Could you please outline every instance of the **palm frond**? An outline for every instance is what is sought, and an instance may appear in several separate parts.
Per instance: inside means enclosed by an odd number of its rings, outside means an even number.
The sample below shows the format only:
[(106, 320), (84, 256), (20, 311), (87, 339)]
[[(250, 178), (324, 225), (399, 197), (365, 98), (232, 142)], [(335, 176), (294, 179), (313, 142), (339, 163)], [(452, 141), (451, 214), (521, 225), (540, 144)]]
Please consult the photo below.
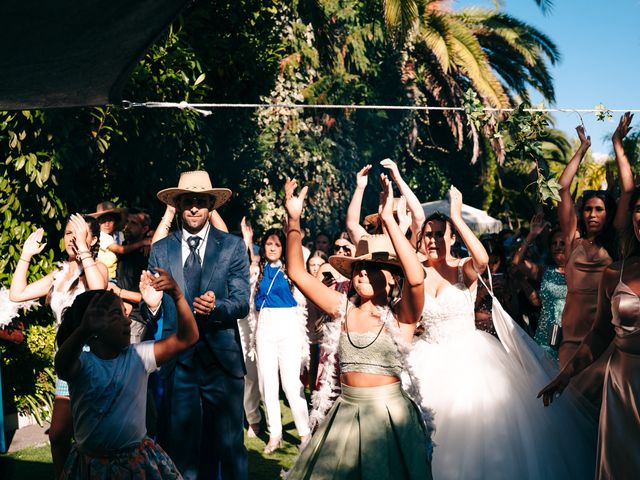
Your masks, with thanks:
[(406, 35), (415, 25), (419, 17), (419, 2), (416, 0), (383, 0), (384, 21), (388, 29), (397, 40), (403, 41)]
[(476, 37), (463, 23), (453, 19), (450, 23), (452, 61), (463, 75), (469, 79), (474, 89), (492, 106), (499, 107), (508, 105), (508, 98), (502, 86), (489, 67), (488, 59)]

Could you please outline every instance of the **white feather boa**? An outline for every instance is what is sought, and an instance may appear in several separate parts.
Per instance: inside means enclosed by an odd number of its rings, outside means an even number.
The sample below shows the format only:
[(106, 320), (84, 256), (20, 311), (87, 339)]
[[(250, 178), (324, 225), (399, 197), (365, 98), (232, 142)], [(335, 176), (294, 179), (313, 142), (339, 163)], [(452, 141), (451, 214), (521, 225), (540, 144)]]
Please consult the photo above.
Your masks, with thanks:
[(6, 327), (12, 324), (13, 319), (19, 316), (21, 310), (29, 310), (39, 303), (33, 300), (22, 302), (14, 302), (9, 299), (9, 290), (4, 287), (0, 288), (0, 328)]
[[(340, 388), (338, 379), (339, 375), (337, 364), (337, 355), (342, 323), (345, 319), (348, 300), (345, 296), (344, 308), (340, 309), (338, 316), (332, 321), (326, 323), (322, 342), (322, 347), (325, 357), (319, 389), (312, 394), (312, 410), (310, 414), (310, 427), (313, 432), (322, 423), (333, 404), (340, 393)], [(433, 451), (432, 434), (435, 429), (434, 422), (434, 412), (424, 403), (420, 390), (419, 379), (415, 372), (418, 367), (409, 362), (411, 347), (400, 337), (400, 330), (389, 307), (380, 307), (381, 316), (397, 347), (404, 372), (401, 385), (407, 394), (419, 408), (426, 432), (425, 438), (430, 461)]]

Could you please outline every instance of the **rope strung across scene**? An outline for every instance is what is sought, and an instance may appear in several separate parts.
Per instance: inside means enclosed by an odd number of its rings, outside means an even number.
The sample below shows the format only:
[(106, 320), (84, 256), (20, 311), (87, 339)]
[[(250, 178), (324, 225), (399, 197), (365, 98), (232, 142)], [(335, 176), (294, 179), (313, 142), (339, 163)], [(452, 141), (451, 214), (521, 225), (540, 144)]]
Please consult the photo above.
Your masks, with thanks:
[[(173, 108), (193, 110), (204, 115), (209, 115), (214, 112), (205, 109), (210, 108), (214, 109), (227, 108), (279, 108), (312, 109), (342, 109), (365, 110), (391, 110), (436, 111), (465, 111), (464, 107), (445, 106), (393, 105), (359, 105), (337, 104), (305, 104), (283, 103), (189, 103), (185, 101), (179, 102), (134, 102), (123, 99), (122, 104), (123, 109), (142, 108)], [(635, 113), (640, 112), (640, 109), (616, 109), (596, 108), (586, 109), (564, 108), (531, 108), (522, 109), (527, 112), (556, 112), (579, 113), (602, 113), (607, 114), (628, 112)], [(513, 112), (516, 108), (499, 108), (487, 107), (482, 110), (489, 112)]]

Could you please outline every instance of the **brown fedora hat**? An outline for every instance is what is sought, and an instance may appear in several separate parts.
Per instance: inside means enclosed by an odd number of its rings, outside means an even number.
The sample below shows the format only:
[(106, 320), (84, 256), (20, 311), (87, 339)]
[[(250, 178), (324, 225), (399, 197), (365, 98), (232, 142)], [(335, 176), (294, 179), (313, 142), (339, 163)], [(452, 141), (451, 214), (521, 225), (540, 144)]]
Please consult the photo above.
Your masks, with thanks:
[(224, 188), (213, 188), (211, 182), (208, 172), (204, 171), (190, 171), (181, 173), (178, 185), (177, 187), (167, 188), (162, 190), (157, 193), (157, 198), (164, 203), (172, 206), (177, 207), (176, 201), (179, 196), (185, 194), (203, 194), (208, 195), (214, 199), (214, 204), (212, 209), (217, 209), (229, 199), (232, 193), (230, 189)]
[(377, 234), (373, 235), (363, 235), (359, 241), (356, 249), (355, 256), (349, 257), (338, 255), (332, 255), (329, 259), (329, 264), (346, 277), (350, 278), (355, 264), (362, 261), (384, 264), (398, 268), (402, 268), (390, 238), (386, 235), (382, 234)]
[(87, 215), (97, 219), (98, 219), (104, 215), (109, 214), (114, 214), (120, 218), (120, 222), (124, 221), (127, 210), (128, 209), (116, 207), (114, 203), (110, 201), (104, 201), (99, 203), (96, 207), (96, 211)]

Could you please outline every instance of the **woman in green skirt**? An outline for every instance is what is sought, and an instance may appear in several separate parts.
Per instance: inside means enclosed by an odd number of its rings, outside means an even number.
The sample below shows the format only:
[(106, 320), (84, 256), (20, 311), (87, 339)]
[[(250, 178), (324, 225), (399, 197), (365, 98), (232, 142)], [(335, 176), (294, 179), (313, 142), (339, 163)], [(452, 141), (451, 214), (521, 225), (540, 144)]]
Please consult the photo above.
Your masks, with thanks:
[[(393, 217), (393, 193), (390, 181), (382, 174), (381, 217), (386, 234), (363, 236), (353, 257), (331, 256), (329, 263), (342, 274), (351, 279), (356, 295), (350, 299), (328, 287), (305, 270), (301, 242), (300, 221), (307, 186), (295, 197), (296, 180), (287, 180), (285, 187), (285, 206), (288, 214), (287, 257), (288, 272), (291, 279), (305, 296), (334, 320), (326, 325), (324, 348), (327, 359), (324, 366), (320, 387), (313, 397), (314, 409), (311, 415), (311, 423), (316, 429), (310, 441), (303, 448), (287, 479), (431, 479), (430, 456), (431, 452), (430, 433), (432, 428), (430, 412), (422, 412), (401, 386), (400, 377), (404, 370), (411, 370), (405, 361), (424, 302), (424, 272), (414, 251)], [(409, 392), (419, 391), (410, 387)]]

